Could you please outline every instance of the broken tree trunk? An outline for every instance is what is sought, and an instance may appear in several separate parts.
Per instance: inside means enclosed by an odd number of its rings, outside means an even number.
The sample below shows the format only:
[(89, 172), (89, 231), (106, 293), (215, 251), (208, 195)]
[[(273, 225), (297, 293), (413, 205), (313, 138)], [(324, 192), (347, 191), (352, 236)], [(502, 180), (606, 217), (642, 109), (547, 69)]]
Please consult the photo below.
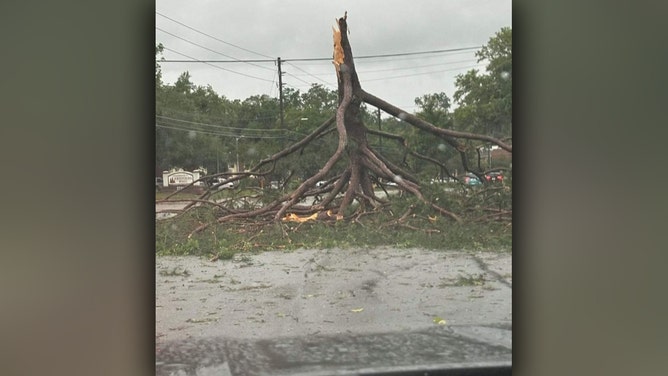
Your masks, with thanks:
[[(410, 176), (397, 167), (383, 161), (383, 158), (370, 148), (367, 139), (367, 129), (361, 119), (360, 105), (370, 96), (362, 88), (355, 67), (353, 53), (348, 37), (347, 14), (337, 20), (338, 29), (334, 28), (334, 63), (337, 75), (339, 104), (336, 115), (336, 122), (340, 137), (350, 161), (348, 186), (338, 211), (338, 215), (344, 215), (353, 200), (357, 199), (360, 204), (358, 211), (362, 212), (369, 207), (375, 207), (385, 204), (385, 200), (376, 196), (373, 187), (373, 180), (384, 179), (396, 183), (400, 188), (413, 194), (428, 205), (445, 215), (460, 221), (458, 216), (426, 200), (420, 192), (418, 182)], [(376, 106), (387, 111), (384, 103), (378, 102)]]

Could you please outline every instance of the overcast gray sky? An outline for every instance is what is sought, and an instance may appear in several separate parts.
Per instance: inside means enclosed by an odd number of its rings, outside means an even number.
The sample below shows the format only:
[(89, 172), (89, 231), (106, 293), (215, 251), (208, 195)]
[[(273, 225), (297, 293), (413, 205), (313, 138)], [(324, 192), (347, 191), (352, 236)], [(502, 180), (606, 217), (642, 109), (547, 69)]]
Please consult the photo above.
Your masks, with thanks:
[[(336, 90), (336, 80), (332, 63), (332, 28), (337, 18), (348, 12), (349, 36), (361, 85), (367, 91), (409, 112), (415, 111), (414, 99), (425, 94), (444, 92), (452, 99), (455, 88), (455, 76), (475, 68), (484, 70), (484, 63), (477, 63), (473, 50), (380, 58), (361, 58), (365, 56), (482, 47), (501, 27), (512, 27), (511, 0), (345, 0), (327, 1), (305, 0), (156, 0), (156, 42), (165, 45), (163, 57), (168, 60), (257, 60), (283, 59), (284, 85), (305, 92), (314, 82)], [(252, 95), (267, 94), (278, 98), (278, 79), (276, 66), (273, 62), (235, 63), (161, 63), (164, 81), (172, 85), (181, 73), (189, 70), (193, 84), (205, 86), (210, 84), (218, 94), (230, 99), (244, 99)], [(322, 61), (289, 61), (302, 58), (329, 58)]]

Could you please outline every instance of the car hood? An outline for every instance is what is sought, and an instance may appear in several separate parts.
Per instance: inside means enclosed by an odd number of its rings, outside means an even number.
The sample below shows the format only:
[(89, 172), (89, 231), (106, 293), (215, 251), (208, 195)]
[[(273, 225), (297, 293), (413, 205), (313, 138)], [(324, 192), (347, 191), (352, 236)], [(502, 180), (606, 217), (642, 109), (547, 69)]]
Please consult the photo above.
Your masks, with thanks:
[(320, 335), (253, 340), (240, 340), (224, 338), (214, 338), (174, 341), (159, 348), (156, 355), (156, 376), (194, 375), (330, 375), (423, 374), (468, 375), (510, 375), (512, 350), (512, 327), (508, 324), (477, 326), (436, 326), (428, 329), (387, 333), (367, 334)]

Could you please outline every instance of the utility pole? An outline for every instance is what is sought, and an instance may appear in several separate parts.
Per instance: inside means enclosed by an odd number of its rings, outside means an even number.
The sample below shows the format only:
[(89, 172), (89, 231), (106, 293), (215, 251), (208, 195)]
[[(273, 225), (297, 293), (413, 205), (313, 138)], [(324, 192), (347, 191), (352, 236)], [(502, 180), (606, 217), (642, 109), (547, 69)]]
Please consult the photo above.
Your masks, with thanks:
[(282, 86), (283, 88), (282, 77), (283, 73), (281, 67), (281, 59), (279, 56), (277, 59), (278, 72), (279, 88), (279, 95), (280, 117), (280, 125), (283, 130), (284, 126), (284, 110), (283, 97), (283, 93)]
[(235, 138), (236, 142), (236, 169), (237, 175), (240, 171), (239, 158), (239, 154), (238, 143), (239, 137), (237, 137)]
[[(378, 130), (381, 131), (381, 115), (380, 108), (377, 108), (377, 114)], [(382, 148), (382, 137), (383, 136), (379, 135), (379, 148)]]

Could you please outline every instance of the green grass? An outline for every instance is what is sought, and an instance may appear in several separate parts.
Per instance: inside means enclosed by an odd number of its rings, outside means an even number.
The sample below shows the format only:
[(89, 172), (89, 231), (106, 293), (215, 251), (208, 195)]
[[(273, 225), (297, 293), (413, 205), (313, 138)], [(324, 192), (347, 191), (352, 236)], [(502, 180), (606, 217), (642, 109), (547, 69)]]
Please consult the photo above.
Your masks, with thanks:
[[(302, 223), (285, 222), (262, 225), (249, 221), (219, 224), (215, 223), (215, 209), (203, 206), (195, 208), (181, 215), (156, 222), (156, 251), (158, 255), (193, 255), (223, 259), (231, 259), (237, 254), (279, 250), (287, 251), (302, 248), (328, 249), (333, 248), (368, 248), (384, 246), (396, 248), (419, 248), (437, 250), (452, 250), (510, 252), (512, 247), (512, 223), (508, 221), (501, 222), (492, 220), (482, 221), (473, 221), (485, 212), (482, 208), (496, 205), (492, 200), (510, 200), (506, 197), (497, 198), (498, 192), (485, 193), (470, 191), (455, 195), (432, 197), (437, 198), (440, 205), (464, 214), (464, 223), (458, 223), (446, 217), (440, 216), (414, 199), (395, 199), (390, 209), (380, 213), (363, 216), (356, 221), (334, 221), (328, 222), (314, 221)], [(188, 238), (189, 233), (201, 223), (210, 223), (209, 228)], [(412, 214), (402, 223), (396, 223), (410, 205), (414, 207)], [(437, 191), (431, 195), (440, 195)]]
[(175, 195), (173, 191), (158, 191), (155, 193), (155, 197), (156, 201), (163, 200), (169, 196), (173, 194), (169, 199), (170, 200), (192, 199), (196, 199), (200, 196), (194, 193), (181, 192), (177, 192)]

